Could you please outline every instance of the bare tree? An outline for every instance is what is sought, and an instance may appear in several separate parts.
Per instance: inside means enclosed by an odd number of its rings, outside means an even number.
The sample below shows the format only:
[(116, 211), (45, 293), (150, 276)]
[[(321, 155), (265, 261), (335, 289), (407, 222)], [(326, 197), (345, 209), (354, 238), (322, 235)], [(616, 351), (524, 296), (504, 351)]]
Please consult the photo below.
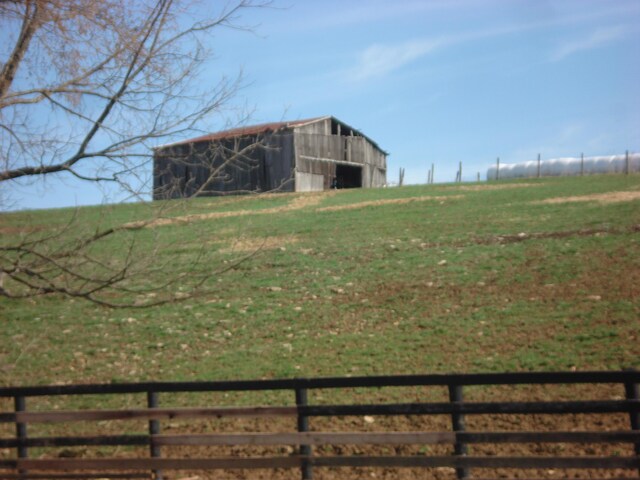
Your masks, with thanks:
[[(241, 78), (221, 78), (212, 85), (198, 77), (203, 63), (208, 59), (207, 34), (218, 28), (241, 28), (237, 18), (243, 9), (265, 6), (263, 1), (243, 0), (227, 3), (211, 16), (203, 14), (209, 2), (200, 5), (180, 0), (157, 0), (137, 3), (124, 0), (0, 0), (0, 186), (9, 182), (29, 182), (46, 176), (65, 175), (100, 185), (115, 185), (133, 198), (150, 194), (150, 163), (153, 147), (169, 139), (192, 136), (212, 115), (216, 115), (237, 92)], [(205, 270), (196, 259), (172, 275), (153, 275), (167, 267), (155, 255), (148, 238), (142, 243), (136, 235), (155, 223), (159, 210), (154, 208), (154, 216), (141, 221), (98, 227), (87, 227), (74, 216), (61, 227), (51, 231), (9, 236), (0, 241), (0, 296), (19, 298), (56, 293), (110, 306), (146, 306), (173, 300), (179, 284), (183, 291), (196, 292), (210, 276), (220, 273), (208, 265)], [(119, 246), (119, 255), (111, 257), (106, 244)], [(162, 242), (154, 241), (154, 250), (163, 248)]]

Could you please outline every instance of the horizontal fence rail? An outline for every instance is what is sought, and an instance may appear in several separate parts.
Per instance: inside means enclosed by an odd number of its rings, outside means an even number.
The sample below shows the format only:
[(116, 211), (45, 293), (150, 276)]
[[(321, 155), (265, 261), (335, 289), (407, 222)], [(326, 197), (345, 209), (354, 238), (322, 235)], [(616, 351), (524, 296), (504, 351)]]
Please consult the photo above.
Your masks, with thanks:
[(322, 416), (403, 415), (467, 414), (541, 414), (594, 413), (640, 413), (640, 402), (631, 400), (624, 401), (598, 401), (544, 402), (501, 402), (479, 403), (422, 403), (367, 405), (333, 405), (286, 407), (211, 408), (191, 408), (112, 410), (60, 411), (5, 413), (0, 415), (0, 423), (60, 423), (86, 421), (126, 420), (141, 419), (183, 419), (208, 418), (251, 417)]
[[(640, 372), (632, 371), (599, 372), (540, 372), (489, 374), (418, 375), (213, 382), (152, 382), (133, 384), (67, 385), (0, 388), (0, 399), (12, 400), (13, 411), (0, 410), (0, 449), (11, 449), (13, 457), (0, 456), (0, 479), (79, 478), (163, 478), (164, 472), (172, 470), (299, 469), (302, 479), (311, 479), (315, 468), (334, 467), (434, 468), (448, 467), (454, 469), (458, 478), (472, 477), (473, 469), (564, 469), (625, 471), (627, 477), (640, 473), (640, 401), (638, 395)], [(600, 429), (521, 431), (471, 431), (466, 428), (467, 417), (513, 415), (542, 415), (591, 415), (627, 417), (629, 429)], [(471, 402), (464, 399), (464, 388), (474, 386), (546, 386), (545, 395), (554, 393), (550, 385), (572, 386), (578, 384), (605, 384), (606, 399)], [(449, 402), (376, 403), (364, 404), (312, 404), (312, 391), (332, 389), (378, 389), (383, 387), (444, 387), (448, 392)], [(374, 418), (416, 417), (444, 415), (450, 419), (450, 431), (314, 431), (313, 418), (360, 417), (371, 423)], [(290, 391), (292, 405), (163, 407), (160, 402), (180, 393), (215, 392)], [(144, 395), (146, 408), (94, 409), (67, 409), (29, 410), (30, 399), (43, 398), (45, 402), (64, 396), (64, 401), (89, 395), (137, 395)], [(273, 432), (215, 432), (189, 432), (190, 421), (204, 418), (208, 423), (230, 419), (266, 419), (274, 417), (293, 418), (297, 424), (295, 431)], [(524, 456), (501, 454), (498, 445), (523, 445), (560, 444), (602, 446), (579, 455), (535, 454)], [(399, 454), (327, 454), (323, 447), (354, 445), (370, 448), (396, 446), (442, 446), (450, 452)], [(248, 449), (245, 456), (211, 456), (196, 458), (181, 452), (178, 459), (171, 448), (206, 447), (215, 449), (240, 446)], [(102, 458), (103, 454), (89, 458), (84, 450), (77, 453), (60, 450), (73, 447), (98, 448), (120, 447), (145, 448), (144, 453), (132, 449), (128, 455)], [(117, 434), (88, 435), (74, 434), (73, 425), (91, 425), (100, 432)], [(184, 423), (188, 432), (162, 432), (162, 427), (176, 421)], [(483, 456), (473, 450), (475, 445), (495, 445), (497, 452)], [(131, 433), (131, 422), (147, 425), (148, 434)], [(258, 457), (251, 448), (266, 447), (270, 453)], [(275, 456), (278, 446), (296, 447)], [(30, 451), (35, 449), (39, 458), (29, 458)], [(41, 435), (42, 428), (51, 430), (54, 434)], [(12, 427), (14, 436), (6, 436), (7, 427)], [(104, 424), (109, 424), (109, 432), (102, 431)]]
[(570, 384), (637, 384), (640, 373), (636, 371), (585, 371), (583, 372), (528, 372), (506, 373), (455, 374), (406, 375), (347, 377), (303, 378), (272, 380), (257, 380), (201, 382), (157, 382), (63, 385), (23, 387), (0, 387), (0, 397), (25, 397), (67, 395), (145, 393), (196, 392), (267, 391), (267, 390), (326, 389), (433, 386), (531, 385)]

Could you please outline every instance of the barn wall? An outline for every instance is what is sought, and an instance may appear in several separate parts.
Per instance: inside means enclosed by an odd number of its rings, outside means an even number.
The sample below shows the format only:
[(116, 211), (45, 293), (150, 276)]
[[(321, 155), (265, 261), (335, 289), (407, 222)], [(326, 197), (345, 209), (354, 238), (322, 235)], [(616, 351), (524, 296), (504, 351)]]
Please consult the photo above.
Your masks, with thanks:
[(265, 140), (264, 159), (264, 180), (261, 186), (263, 191), (294, 191), (295, 184), (294, 183), (294, 137), (292, 132), (282, 133), (269, 135)]
[(362, 187), (383, 187), (386, 183), (386, 155), (373, 145), (366, 138), (359, 136), (319, 135), (300, 132), (296, 129), (295, 134), (296, 168), (297, 172), (316, 174), (321, 174), (325, 176), (325, 188), (329, 188), (332, 180), (335, 175), (335, 164), (362, 165)]
[(156, 150), (154, 157), (154, 199), (184, 198), (194, 196), (210, 196), (279, 190), (284, 191), (293, 191), (293, 134), (270, 134), (266, 136), (253, 136), (192, 144), (179, 145)]
[(311, 123), (306, 125), (295, 127), (297, 132), (310, 134), (323, 135), (331, 135), (331, 118), (327, 118), (322, 120)]
[(192, 188), (193, 184), (196, 180), (193, 174), (201, 156), (201, 146), (195, 145), (180, 145), (161, 149), (157, 149), (154, 153), (154, 185), (153, 196), (154, 200), (173, 198), (180, 198), (188, 195)]
[(326, 189), (326, 177), (321, 174), (317, 174), (301, 172), (296, 172), (295, 175), (296, 191), (301, 192), (322, 191)]
[(386, 155), (368, 141), (363, 137), (352, 137), (351, 157), (354, 162), (363, 164), (365, 167), (363, 170), (363, 187), (383, 187), (386, 183)]
[[(299, 133), (296, 130), (296, 150), (298, 159), (307, 157), (316, 159), (337, 160), (341, 160), (346, 161), (345, 142), (346, 137), (342, 137), (334, 135), (326, 135)], [(297, 165), (299, 169), (301, 165)]]

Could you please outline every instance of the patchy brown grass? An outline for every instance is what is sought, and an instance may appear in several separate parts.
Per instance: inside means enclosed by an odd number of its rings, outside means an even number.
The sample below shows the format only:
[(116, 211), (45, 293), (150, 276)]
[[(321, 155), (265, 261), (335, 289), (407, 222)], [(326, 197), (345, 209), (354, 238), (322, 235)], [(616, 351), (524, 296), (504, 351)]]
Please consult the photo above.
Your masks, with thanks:
[(0, 235), (5, 235), (28, 234), (44, 230), (44, 227), (24, 225), (22, 226), (0, 226)]
[(447, 196), (424, 196), (404, 198), (394, 199), (386, 199), (360, 202), (344, 205), (331, 206), (319, 208), (316, 211), (320, 212), (325, 211), (333, 211), (350, 210), (364, 208), (372, 206), (391, 205), (404, 204), (417, 202), (432, 201), (442, 202), (448, 200), (464, 198), (462, 195), (451, 195)]
[(519, 183), (515, 184), (493, 184), (471, 185), (466, 185), (450, 187), (445, 187), (448, 189), (454, 189), (460, 191), (488, 191), (499, 190), (516, 189), (523, 188), (540, 186), (539, 184), (523, 183)]
[(223, 218), (236, 217), (251, 215), (265, 215), (274, 214), (297, 210), (310, 207), (317, 205), (325, 198), (334, 194), (336, 192), (330, 191), (320, 192), (297, 195), (286, 205), (279, 207), (257, 210), (243, 210), (220, 212), (213, 212), (198, 214), (192, 214), (168, 218), (160, 218), (149, 221), (131, 222), (123, 225), (121, 228), (125, 230), (133, 230), (143, 228), (153, 228), (163, 226), (181, 224), (187, 224), (199, 221)]
[(292, 236), (278, 236), (270, 237), (252, 238), (242, 237), (234, 240), (232, 244), (228, 247), (220, 250), (221, 253), (228, 253), (251, 252), (261, 250), (271, 250), (281, 248), (298, 242), (299, 240), (296, 236), (290, 235)]
[(551, 198), (537, 202), (532, 202), (535, 204), (558, 204), (574, 202), (597, 202), (605, 204), (634, 201), (640, 199), (640, 191), (622, 191), (620, 192), (613, 192), (601, 194), (596, 194), (577, 196), (559, 197)]
[(295, 197), (286, 208), (288, 210), (293, 210), (315, 206), (319, 204), (326, 198), (334, 196), (336, 194), (336, 190), (327, 190), (329, 191), (307, 193)]
[(484, 238), (480, 238), (476, 239), (475, 243), (480, 244), (503, 244), (523, 242), (528, 240), (543, 239), (557, 239), (579, 237), (610, 235), (617, 235), (640, 232), (640, 224), (638, 225), (633, 225), (625, 229), (617, 229), (609, 227), (605, 228), (596, 228), (548, 232), (531, 232), (529, 233), (523, 232), (516, 234), (507, 234)]

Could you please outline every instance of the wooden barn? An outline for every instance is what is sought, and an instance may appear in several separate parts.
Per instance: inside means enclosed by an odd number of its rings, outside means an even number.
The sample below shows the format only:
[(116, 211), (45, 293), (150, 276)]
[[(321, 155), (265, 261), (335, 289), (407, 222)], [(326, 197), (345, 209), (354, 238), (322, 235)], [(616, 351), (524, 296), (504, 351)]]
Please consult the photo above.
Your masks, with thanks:
[(386, 185), (386, 158), (388, 154), (371, 139), (352, 127), (331, 116), (288, 122), (279, 122), (243, 127), (219, 132), (156, 148), (154, 152), (154, 200), (195, 196), (204, 196), (273, 191), (299, 192), (318, 191), (334, 188), (380, 187)]

